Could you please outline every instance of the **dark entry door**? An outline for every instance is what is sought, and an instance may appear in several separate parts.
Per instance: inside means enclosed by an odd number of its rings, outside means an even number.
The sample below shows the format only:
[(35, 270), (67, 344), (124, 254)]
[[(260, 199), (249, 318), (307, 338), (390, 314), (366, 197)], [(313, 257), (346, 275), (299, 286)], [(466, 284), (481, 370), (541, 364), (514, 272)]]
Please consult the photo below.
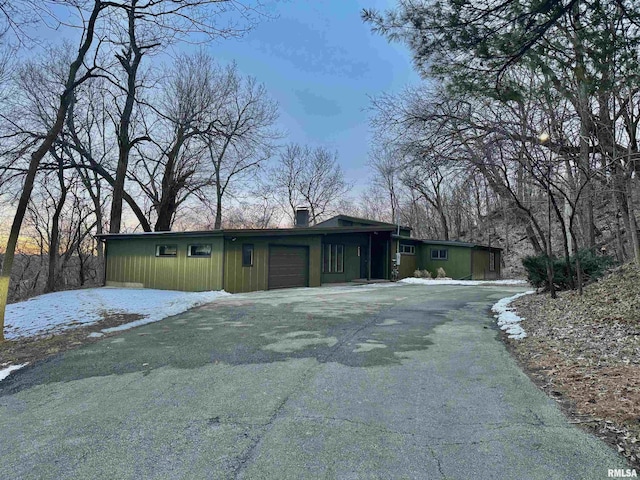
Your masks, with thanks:
[(372, 262), (371, 269), (371, 275), (373, 279), (386, 279), (385, 264), (388, 262), (386, 252), (386, 247), (388, 240), (385, 238), (379, 238), (383, 235), (374, 235), (372, 241), (371, 258)]
[(368, 277), (368, 244), (364, 244), (359, 246), (360, 258), (360, 278), (365, 279)]
[(269, 253), (268, 289), (272, 289), (298, 287), (303, 287), (308, 286), (309, 268), (309, 254), (308, 247), (304, 246), (275, 246), (271, 245)]

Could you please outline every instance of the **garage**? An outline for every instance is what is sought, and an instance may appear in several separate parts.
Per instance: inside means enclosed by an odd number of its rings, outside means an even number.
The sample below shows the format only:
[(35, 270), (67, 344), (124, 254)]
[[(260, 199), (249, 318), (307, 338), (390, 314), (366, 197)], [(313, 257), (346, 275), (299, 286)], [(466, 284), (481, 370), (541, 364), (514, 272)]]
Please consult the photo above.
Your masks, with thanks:
[(308, 286), (309, 271), (309, 249), (305, 246), (287, 246), (271, 245), (269, 248), (269, 259), (268, 288), (272, 289), (298, 287), (304, 287)]

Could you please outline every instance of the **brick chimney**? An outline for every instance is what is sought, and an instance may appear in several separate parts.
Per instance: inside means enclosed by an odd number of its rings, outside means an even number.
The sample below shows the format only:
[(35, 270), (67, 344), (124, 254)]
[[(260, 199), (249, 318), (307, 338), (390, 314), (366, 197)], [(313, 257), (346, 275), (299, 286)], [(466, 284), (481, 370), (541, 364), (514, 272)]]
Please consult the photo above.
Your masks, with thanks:
[(296, 210), (295, 226), (296, 228), (303, 227), (309, 227), (309, 210), (305, 208), (300, 208)]

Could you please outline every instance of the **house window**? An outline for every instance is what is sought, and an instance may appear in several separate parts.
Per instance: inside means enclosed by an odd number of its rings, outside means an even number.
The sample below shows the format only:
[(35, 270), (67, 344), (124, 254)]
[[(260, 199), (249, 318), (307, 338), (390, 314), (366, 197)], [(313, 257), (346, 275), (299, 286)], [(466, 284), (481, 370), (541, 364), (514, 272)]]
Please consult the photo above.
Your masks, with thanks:
[(491, 271), (495, 271), (495, 252), (490, 252), (489, 255), (489, 270)]
[(431, 249), (431, 259), (434, 260), (448, 260), (448, 249)]
[(156, 256), (159, 257), (176, 257), (177, 255), (177, 245), (157, 245), (156, 248)]
[(198, 245), (188, 245), (188, 257), (210, 257), (212, 249), (210, 244), (202, 244)]
[(415, 246), (413, 245), (404, 244), (400, 244), (400, 253), (405, 254), (411, 255), (415, 255)]
[(254, 248), (253, 244), (242, 244), (242, 267), (252, 267), (254, 260)]
[(324, 244), (323, 249), (323, 273), (344, 273), (344, 246), (336, 244)]

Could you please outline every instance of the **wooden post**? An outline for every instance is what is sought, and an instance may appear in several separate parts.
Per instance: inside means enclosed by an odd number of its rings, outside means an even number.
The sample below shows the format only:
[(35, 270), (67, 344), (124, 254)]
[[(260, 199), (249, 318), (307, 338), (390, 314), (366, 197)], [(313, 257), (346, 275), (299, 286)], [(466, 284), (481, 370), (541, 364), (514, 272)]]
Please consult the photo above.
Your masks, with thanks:
[(470, 280), (474, 280), (474, 251), (475, 247), (472, 247), (470, 250), (470, 273), (469, 278)]
[(8, 294), (10, 282), (10, 276), (0, 276), (0, 342), (5, 341), (4, 332), (4, 321), (7, 302), (8, 298)]
[(390, 254), (389, 256), (390, 250), (390, 233), (389, 235), (389, 239), (385, 242), (384, 267), (383, 275), (385, 279), (389, 280), (390, 278)]
[(372, 250), (372, 235), (373, 234), (369, 233), (368, 244), (368, 257), (367, 276), (367, 280), (371, 280), (371, 270)]

